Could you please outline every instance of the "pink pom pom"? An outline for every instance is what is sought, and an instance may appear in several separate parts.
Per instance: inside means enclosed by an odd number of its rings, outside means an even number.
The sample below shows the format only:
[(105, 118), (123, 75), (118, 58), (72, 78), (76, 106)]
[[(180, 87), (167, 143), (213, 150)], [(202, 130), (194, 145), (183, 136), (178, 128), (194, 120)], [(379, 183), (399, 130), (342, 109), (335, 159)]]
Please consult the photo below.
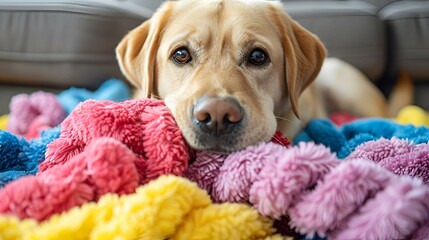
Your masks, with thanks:
[(313, 185), (340, 162), (335, 155), (331, 153), (329, 149), (321, 145), (316, 145), (313, 143), (302, 143), (290, 149), (274, 149), (271, 154), (271, 159), (265, 161), (264, 166), (250, 190), (250, 202), (264, 215), (279, 219), (281, 216), (285, 215), (288, 209), (298, 200), (301, 193), (305, 191)]
[[(10, 103), (10, 113), (7, 127), (7, 131), (22, 136), (26, 135), (30, 129), (31, 133), (30, 137), (34, 137), (35, 132), (43, 130), (46, 126), (53, 127), (57, 126), (65, 118), (66, 114), (65, 110), (64, 110), (54, 94), (40, 91), (30, 95), (24, 94), (20, 94), (13, 97)], [(40, 124), (43, 121), (42, 128), (37, 128)], [(37, 124), (32, 122), (34, 121), (38, 122)]]
[(402, 177), (397, 177), (393, 178), (391, 184), (383, 190), (377, 193), (376, 197), (366, 202), (364, 206), (359, 209), (349, 220), (345, 222), (340, 231), (332, 234), (328, 239), (405, 239), (419, 227), (428, 220), (429, 204), (429, 188), (424, 185), (420, 180), (406, 176)]

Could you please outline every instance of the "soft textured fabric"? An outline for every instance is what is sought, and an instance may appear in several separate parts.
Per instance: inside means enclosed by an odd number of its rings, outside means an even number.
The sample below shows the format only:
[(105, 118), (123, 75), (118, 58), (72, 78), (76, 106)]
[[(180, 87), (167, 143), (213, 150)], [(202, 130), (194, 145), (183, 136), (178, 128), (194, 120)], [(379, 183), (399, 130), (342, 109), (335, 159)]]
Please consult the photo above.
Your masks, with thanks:
[(104, 194), (111, 192), (121, 194), (133, 193), (139, 185), (139, 178), (135, 164), (137, 157), (127, 146), (112, 138), (98, 138), (90, 143), (83, 152), (73, 157), (63, 165), (58, 165), (47, 170), (35, 176), (26, 176), (10, 183), (0, 190), (0, 213), (17, 215), (20, 218), (33, 218), (40, 221), (48, 218), (55, 213), (61, 213), (75, 206), (79, 206), (90, 201), (95, 201)]
[(377, 163), (384, 168), (399, 175), (406, 175), (421, 178), (427, 185), (429, 182), (429, 143), (414, 144), (410, 141), (405, 139), (401, 140), (394, 137), (390, 140), (382, 138), (374, 141), (369, 141), (358, 146), (353, 153), (348, 156), (348, 159), (361, 158), (373, 161)]
[[(355, 121), (338, 128), (329, 122), (319, 121), (325, 129), (318, 129), (313, 126), (312, 130), (327, 130), (318, 139), (331, 141), (333, 147), (346, 149), (348, 158), (342, 162), (329, 148), (312, 143), (301, 143), (288, 150), (289, 142), (278, 133), (273, 138), (271, 143), (263, 143), (229, 155), (224, 155), (197, 151), (187, 173), (188, 177), (197, 182), (200, 187), (208, 191), (215, 202), (251, 203), (260, 213), (275, 219), (290, 217), (290, 222), (284, 222), (306, 236), (317, 234), (334, 239), (348, 239), (355, 235), (362, 239), (371, 238), (382, 239), (410, 237), (413, 233), (416, 240), (426, 232), (429, 210), (428, 188), (418, 177), (426, 181), (427, 168), (425, 135), (427, 130), (423, 127), (403, 126), (381, 119)], [(133, 192), (137, 186), (165, 174), (183, 175), (187, 169), (187, 164), (191, 154), (170, 112), (162, 101), (149, 99), (120, 102), (90, 100), (80, 104), (61, 125), (61, 136), (48, 145), (45, 160), (40, 166), (40, 171), (37, 175), (18, 179), (0, 190), (0, 211), (23, 218), (31, 217), (38, 220), (53, 219), (73, 212), (70, 208), (98, 200), (106, 193), (124, 194)], [(5, 152), (4, 156), (22, 156), (22, 149), (27, 149), (25, 154), (41, 156), (38, 146), (9, 134), (5, 146), (15, 144), (18, 150)], [(15, 219), (2, 223), (15, 235), (22, 226), (39, 229), (39, 225), (25, 221), (21, 222)], [(195, 221), (209, 228), (206, 218), (198, 213)], [(228, 204), (213, 209), (213, 215), (228, 211)], [(86, 228), (72, 233), (85, 235)], [(122, 218), (122, 224), (127, 226), (130, 221)], [(228, 231), (229, 221), (221, 227)], [(46, 149), (46, 142), (41, 141), (42, 149)], [(241, 210), (231, 214), (239, 217)], [(383, 140), (383, 133), (391, 137)], [(70, 225), (70, 219), (61, 221)], [(195, 224), (191, 224), (187, 228), (194, 229)], [(388, 206), (386, 211), (378, 206)], [(193, 239), (185, 234), (183, 239)], [(41, 160), (30, 166), (35, 167)], [(55, 212), (63, 215), (52, 216)], [(408, 137), (410, 141), (400, 140)], [(191, 236), (200, 236), (192, 232)]]
[[(131, 97), (130, 89), (123, 81), (116, 79), (111, 79), (104, 82), (96, 91), (92, 91), (82, 88), (73, 87), (62, 92), (57, 96), (51, 93), (40, 91), (30, 94), (19, 94), (13, 97), (10, 103), (10, 114), (9, 118), (2, 121), (7, 123), (6, 130), (19, 136), (25, 136), (28, 140), (39, 137), (41, 131), (54, 127), (60, 124), (68, 114), (69, 115), (76, 106), (83, 101), (91, 99), (96, 100), (109, 100), (117, 102), (125, 101)], [(0, 121), (0, 128), (2, 123)]]
[[(38, 220), (43, 220), (49, 217), (54, 213), (59, 213), (89, 201), (96, 201), (103, 193), (112, 192), (120, 194), (133, 192), (138, 185), (149, 181), (165, 174), (183, 175), (187, 168), (188, 161), (190, 157), (189, 150), (169, 110), (161, 100), (140, 99), (121, 102), (87, 100), (80, 104), (62, 124), (60, 136), (47, 145), (46, 158), (39, 166), (39, 171), (37, 175), (19, 179), (7, 185), (0, 192), (0, 213), (16, 214), (21, 218), (34, 218)], [(37, 169), (37, 163), (32, 165)], [(11, 138), (15, 136), (8, 134)]]
[(38, 166), (45, 158), (45, 154), (48, 143), (59, 137), (60, 133), (59, 126), (42, 132), (40, 137), (29, 141), (24, 138), (19, 138), (9, 132), (0, 130), (0, 188), (4, 186), (7, 183), (27, 175), (35, 175), (38, 170)]
[(109, 100), (119, 102), (127, 100), (131, 98), (131, 92), (129, 86), (122, 81), (117, 79), (111, 79), (106, 81), (95, 91), (91, 91), (87, 89), (83, 88), (72, 87), (58, 94), (57, 98), (61, 105), (69, 115), (73, 110), (79, 103), (89, 99), (98, 100)]
[(358, 118), (348, 113), (347, 113), (336, 112), (329, 115), (329, 120), (331, 120), (334, 124), (338, 126), (342, 126), (343, 125), (351, 122), (357, 119), (359, 119)]
[(294, 144), (302, 141), (307, 142), (312, 141), (316, 143), (325, 145), (335, 152), (339, 158), (345, 158), (359, 145), (365, 142), (375, 140), (382, 138), (390, 139), (394, 137), (401, 139), (407, 139), (416, 144), (421, 143), (427, 143), (429, 140), (429, 128), (422, 126), (418, 127), (411, 124), (405, 125), (399, 124), (391, 120), (374, 118), (367, 119), (362, 119), (351, 122), (340, 127), (338, 127), (328, 120), (324, 119), (318, 119), (312, 120), (298, 136), (294, 140)]
[(114, 138), (123, 143), (135, 153), (138, 158), (136, 163), (141, 183), (147, 182), (163, 174), (183, 175), (187, 168), (187, 163), (190, 157), (189, 149), (171, 113), (163, 101), (148, 99), (137, 99), (121, 102), (88, 100), (78, 105), (74, 111), (61, 124), (61, 136), (49, 144), (46, 153), (46, 159), (40, 165), (38, 169), (42, 172), (52, 167), (66, 163), (71, 158), (84, 150), (85, 146), (95, 139), (101, 137), (109, 137)]
[[(227, 156), (211, 153), (197, 153), (195, 162), (190, 165), (187, 177), (209, 192), (214, 200), (220, 202), (249, 202), (264, 215), (277, 219), (289, 215), (290, 225), (302, 234), (312, 238), (316, 233), (320, 236), (327, 236), (331, 239), (397, 239), (404, 239), (420, 229), (422, 225), (429, 221), (429, 186), (425, 185), (421, 179), (408, 176), (399, 176), (383, 169), (380, 163), (360, 158), (350, 158), (342, 162), (325, 146), (302, 142), (290, 149), (274, 143), (264, 143)], [(412, 160), (402, 164), (399, 168), (413, 164)], [(420, 170), (427, 173), (429, 170), (425, 164), (425, 168)]]
[(3, 115), (1, 116), (0, 117), (0, 130), (6, 130), (7, 124), (9, 117), (9, 115)]
[[(403, 124), (410, 124), (417, 127), (424, 126), (429, 127), (429, 114), (422, 108), (418, 106), (414, 105), (409, 105), (402, 108), (398, 113), (392, 120), (398, 123)], [(329, 120), (333, 122), (336, 126), (341, 126), (359, 119), (359, 118), (348, 113), (344, 112), (336, 112), (328, 116)]]
[(429, 116), (427, 112), (423, 109), (420, 107), (413, 105), (409, 105), (400, 110), (396, 117), (394, 120), (402, 124), (412, 124), (416, 126), (429, 126)]
[(40, 91), (30, 94), (20, 94), (13, 97), (10, 103), (10, 114), (6, 130), (20, 136), (26, 136), (29, 140), (38, 136), (38, 132), (57, 126), (66, 117), (66, 113), (54, 94)]
[(211, 239), (215, 240), (234, 239), (268, 239), (277, 240), (284, 239), (278, 235), (272, 235), (275, 231), (272, 226), (272, 220), (261, 216), (256, 210), (247, 205), (230, 203), (220, 204), (212, 204), (206, 192), (198, 188), (196, 184), (182, 178), (171, 176), (164, 176), (144, 186), (138, 188), (136, 193), (119, 197), (114, 194), (108, 194), (102, 197), (98, 203), (88, 203), (72, 209), (66, 213), (53, 216), (45, 222), (39, 224), (33, 220), (19, 220), (15, 217), (5, 216), (0, 216), (0, 238), (7, 240), (18, 239), (41, 239), (45, 240), (54, 239), (139, 239), (156, 240), (171, 239), (184, 240)]

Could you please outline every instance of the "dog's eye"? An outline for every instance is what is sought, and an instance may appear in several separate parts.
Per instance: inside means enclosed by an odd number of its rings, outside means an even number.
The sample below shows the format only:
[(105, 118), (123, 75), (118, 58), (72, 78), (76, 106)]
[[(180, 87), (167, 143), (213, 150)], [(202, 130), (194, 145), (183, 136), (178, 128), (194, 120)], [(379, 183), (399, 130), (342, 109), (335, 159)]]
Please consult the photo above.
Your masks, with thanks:
[(173, 55), (172, 57), (174, 61), (180, 64), (184, 64), (190, 62), (192, 59), (191, 55), (187, 49), (185, 48), (181, 48), (177, 50), (176, 50)]
[(258, 66), (260, 66), (268, 62), (268, 57), (266, 53), (262, 50), (260, 49), (254, 49), (250, 54), (248, 60), (249, 63)]

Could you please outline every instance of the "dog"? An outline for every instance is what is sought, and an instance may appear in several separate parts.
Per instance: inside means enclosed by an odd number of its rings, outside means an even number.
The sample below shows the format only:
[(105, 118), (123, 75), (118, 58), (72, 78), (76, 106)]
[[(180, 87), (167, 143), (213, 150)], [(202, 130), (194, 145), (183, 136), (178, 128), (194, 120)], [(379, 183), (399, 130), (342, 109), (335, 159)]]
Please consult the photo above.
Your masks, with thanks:
[(116, 49), (117, 58), (121, 69), (126, 78), (139, 90), (139, 97), (147, 97), (163, 99), (170, 110), (189, 145), (196, 149), (227, 153), (271, 139), (277, 130), (281, 130), (285, 136), (291, 139), (313, 118), (325, 117), (332, 111), (346, 110), (358, 116), (367, 117), (385, 117), (387, 113), (387, 101), (380, 91), (360, 72), (352, 66), (338, 59), (326, 58), (326, 49), (318, 38), (295, 21), (286, 13), (280, 3), (271, 1), (241, 0), (184, 0), (165, 2), (150, 19), (128, 33), (121, 41)]

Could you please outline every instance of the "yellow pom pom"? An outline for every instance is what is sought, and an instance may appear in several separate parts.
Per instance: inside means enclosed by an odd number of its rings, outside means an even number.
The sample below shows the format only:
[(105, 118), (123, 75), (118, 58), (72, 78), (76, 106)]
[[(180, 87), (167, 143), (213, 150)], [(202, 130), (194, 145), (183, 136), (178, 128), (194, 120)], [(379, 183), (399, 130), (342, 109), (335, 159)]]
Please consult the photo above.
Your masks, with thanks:
[(429, 126), (429, 118), (427, 112), (418, 106), (411, 105), (403, 108), (398, 114), (395, 120), (399, 123), (404, 124), (411, 124), (417, 126)]
[(1, 116), (0, 117), (0, 130), (6, 130), (8, 120), (9, 116), (7, 115), (3, 115)]

